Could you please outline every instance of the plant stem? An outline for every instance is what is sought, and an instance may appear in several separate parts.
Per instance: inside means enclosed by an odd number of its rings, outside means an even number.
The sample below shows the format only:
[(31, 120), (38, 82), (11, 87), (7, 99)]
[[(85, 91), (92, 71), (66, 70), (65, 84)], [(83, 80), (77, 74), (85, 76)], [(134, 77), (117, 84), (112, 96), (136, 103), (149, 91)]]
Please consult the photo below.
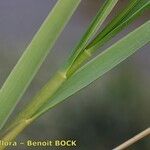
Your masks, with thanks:
[(58, 90), (66, 79), (67, 79), (65, 73), (61, 72), (57, 72), (52, 79), (50, 79), (46, 85), (39, 91), (31, 101), (28, 106), (24, 109), (23, 113), (21, 113), (19, 118), (23, 118), (27, 119), (31, 118), (42, 105), (49, 100), (54, 93)]
[[(1, 140), (6, 141), (11, 141), (15, 139), (18, 134), (19, 134), (30, 124), (37, 118), (36, 116), (36, 112), (48, 101), (55, 93), (67, 79), (81, 66), (82, 62), (86, 60), (86, 59), (90, 57), (90, 55), (86, 53), (83, 53), (86, 55), (82, 55), (82, 57), (76, 62), (75, 67), (70, 73), (68, 77), (67, 76), (67, 72), (58, 71), (54, 76), (35, 96), (27, 106), (16, 118), (13, 122), (7, 129), (6, 133), (5, 134), (2, 138)], [(1, 146), (0, 149), (0, 150), (5, 148), (5, 146)]]
[(61, 86), (71, 75), (72, 74), (81, 66), (83, 60), (84, 62), (89, 56), (88, 54), (84, 53), (86, 55), (82, 55), (82, 57), (76, 62), (75, 67), (71, 72), (67, 78), (67, 72), (58, 71), (53, 77), (52, 79), (48, 81), (48, 82), (35, 96), (27, 106), (16, 118), (13, 122), (7, 129), (6, 133), (2, 140), (12, 141), (12, 140), (16, 138), (16, 136), (20, 133), (30, 124), (36, 119), (36, 112), (47, 102)]
[[(1, 140), (7, 142), (12, 142), (17, 136), (19, 134), (32, 122), (34, 121), (34, 117), (32, 120), (32, 118), (27, 120), (22, 120), (15, 125), (17, 126), (12, 127), (10, 131), (6, 134), (3, 136)], [(4, 150), (6, 147), (6, 145), (0, 145), (0, 150)]]
[(43, 104), (47, 102), (47, 100), (49, 100), (53, 95), (61, 86), (66, 79), (67, 79), (64, 73), (60, 72), (57, 72), (51, 80), (40, 90), (26, 107), (18, 116), (15, 122), (14, 122), (13, 124), (17, 124), (16, 123), (14, 123), (19, 121), (22, 120), (31, 120), (29, 119), (34, 120), (32, 119), (30, 118), (36, 118), (33, 116), (37, 116), (35, 115), (38, 110)]
[(37, 118), (36, 116), (36, 112), (49, 100), (61, 86), (81, 65), (86, 59), (90, 57), (91, 56), (87, 53), (84, 53), (81, 58), (76, 61), (75, 67), (70, 73), (68, 77), (67, 76), (67, 72), (58, 71), (54, 76), (35, 96), (27, 106), (16, 118), (13, 122), (7, 129), (6, 133), (3, 137), (2, 140), (5, 141), (11, 141), (16, 138), (17, 135), (19, 134), (30, 124)]
[[(57, 72), (54, 76), (40, 91), (27, 106), (18, 116), (13, 122), (7, 129), (6, 133), (5, 134), (2, 138), (1, 140), (4, 141), (11, 141), (15, 139), (17, 135), (21, 133), (24, 129), (36, 119), (36, 114), (34, 118), (34, 115), (43, 104), (60, 88), (63, 83), (67, 78), (66, 79), (65, 73), (61, 72)], [(0, 146), (0, 150), (2, 150), (6, 147), (4, 146)]]
[(150, 135), (150, 128), (147, 129), (135, 136), (124, 143), (117, 147), (112, 150), (123, 150), (132, 145), (138, 141), (144, 138), (145, 138), (145, 137)]

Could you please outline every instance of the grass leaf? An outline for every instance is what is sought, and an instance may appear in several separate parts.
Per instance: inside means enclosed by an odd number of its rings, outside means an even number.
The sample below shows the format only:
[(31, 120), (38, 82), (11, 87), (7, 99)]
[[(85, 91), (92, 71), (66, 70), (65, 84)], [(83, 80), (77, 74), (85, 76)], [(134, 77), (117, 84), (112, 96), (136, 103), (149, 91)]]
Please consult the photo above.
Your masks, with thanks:
[(131, 55), (139, 49), (150, 41), (150, 29), (149, 31), (150, 25), (150, 21), (147, 21), (146, 23), (127, 35), (109, 48), (96, 57), (77, 71), (72, 77), (65, 82), (62, 86), (48, 102), (35, 113), (36, 117), (38, 117), (48, 110), (53, 107), (57, 104), (63, 101), (70, 96), (85, 87), (98, 78), (113, 68)]
[(118, 33), (126, 27), (133, 21), (138, 17), (146, 10), (150, 7), (150, 1), (148, 0), (142, 0), (144, 1), (138, 0), (133, 0), (122, 10), (124, 11), (119, 12), (119, 14), (103, 29), (95, 38), (86, 48), (86, 49), (90, 49), (91, 47), (96, 47), (91, 49), (93, 50), (90, 52), (92, 52), (96, 50), (98, 49), (96, 48), (101, 46), (108, 41)]
[(0, 128), (1, 128), (16, 105), (18, 101), (24, 93), (33, 78), (36, 73), (50, 50), (66, 24), (72, 15), (74, 11), (77, 7), (81, 0), (58, 0), (58, 1), (55, 6), (51, 12), (48, 16), (38, 32), (37, 33), (30, 44), (27, 48), (15, 67), (4, 84), (0, 91)]

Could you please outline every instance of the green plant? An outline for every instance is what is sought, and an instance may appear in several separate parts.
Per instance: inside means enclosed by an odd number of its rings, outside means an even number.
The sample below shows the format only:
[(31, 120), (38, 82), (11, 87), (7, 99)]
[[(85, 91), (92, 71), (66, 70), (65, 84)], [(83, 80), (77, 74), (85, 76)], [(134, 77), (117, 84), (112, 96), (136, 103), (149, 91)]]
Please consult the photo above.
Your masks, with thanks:
[[(92, 82), (117, 65), (150, 41), (150, 21), (148, 21), (111, 46), (103, 52), (94, 58), (92, 58), (93, 53), (100, 48), (127, 26), (137, 17), (142, 14), (145, 10), (149, 8), (150, 4), (150, 0), (131, 0), (127, 6), (120, 12), (116, 16), (102, 31), (98, 32), (101, 26), (105, 20), (119, 0), (107, 0), (97, 14), (87, 30), (75, 48), (70, 57), (66, 60), (64, 64), (56, 73), (36, 95), (30, 102), (14, 120), (4, 133), (3, 140), (10, 141), (14, 139), (22, 130), (36, 119), (53, 107)], [(39, 68), (58, 37), (61, 32), (81, 0), (59, 0), (54, 8), (43, 24), (39, 31), (37, 33), (8, 78), (4, 84), (0, 91), (0, 128), (2, 129), (7, 119), (27, 88)], [(0, 147), (1, 150), (5, 147)]]

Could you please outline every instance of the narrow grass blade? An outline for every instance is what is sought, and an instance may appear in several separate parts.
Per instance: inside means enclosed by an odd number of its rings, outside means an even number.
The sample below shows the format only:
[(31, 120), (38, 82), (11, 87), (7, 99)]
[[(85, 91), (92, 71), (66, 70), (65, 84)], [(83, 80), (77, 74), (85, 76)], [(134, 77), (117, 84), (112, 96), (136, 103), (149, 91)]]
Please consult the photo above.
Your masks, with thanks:
[(83, 52), (85, 48), (93, 37), (94, 37), (96, 33), (101, 26), (112, 10), (116, 4), (119, 0), (107, 0), (102, 7), (103, 8), (100, 8), (96, 16), (93, 20), (89, 27), (81, 39), (79, 43), (75, 48), (75, 49), (72, 54), (71, 56), (65, 65), (64, 64), (63, 70), (69, 70), (69, 69), (76, 59), (80, 54), (81, 53)]
[[(150, 1), (148, 0), (142, 0), (144, 1), (138, 0), (132, 0), (134, 1), (130, 1), (130, 2), (125, 9), (118, 14), (102, 31), (95, 37), (95, 39), (85, 48), (88, 49), (94, 46), (100, 47), (101, 46), (118, 33), (127, 26), (138, 17), (146, 10), (150, 7)], [(95, 49), (96, 51), (96, 48)]]
[(26, 89), (30, 83), (36, 73), (50, 50), (54, 44), (56, 40), (65, 26), (69, 19), (72, 15), (74, 11), (77, 7), (81, 0), (58, 0), (54, 8), (48, 16), (38, 32), (37, 33), (17, 64), (13, 70), (4, 84), (0, 91), (0, 128), (1, 128), (16, 105), (18, 101), (24, 93)]
[(61, 88), (46, 104), (41, 107), (38, 112), (36, 112), (35, 116), (38, 117), (48, 110), (53, 107), (57, 104), (63, 101), (70, 96), (85, 87), (98, 78), (113, 68), (127, 58), (134, 53), (140, 48), (142, 47), (150, 41), (150, 29), (149, 31), (150, 25), (150, 21), (149, 21), (144, 24), (120, 40), (105, 51), (96, 57), (91, 61), (82, 67), (67, 81), (63, 84)]

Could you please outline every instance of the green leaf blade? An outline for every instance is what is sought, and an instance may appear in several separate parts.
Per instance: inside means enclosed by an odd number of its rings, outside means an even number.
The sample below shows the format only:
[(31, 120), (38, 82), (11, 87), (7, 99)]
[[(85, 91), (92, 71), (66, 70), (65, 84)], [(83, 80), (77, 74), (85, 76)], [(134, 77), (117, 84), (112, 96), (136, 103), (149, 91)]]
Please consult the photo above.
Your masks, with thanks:
[(81, 0), (58, 0), (58, 1), (55, 6), (42, 25), (40, 29), (34, 37), (32, 41), (13, 70), (6, 81), (2, 87), (0, 91), (0, 129), (1, 129), (14, 108), (19, 100), (22, 96), (32, 80), (47, 55), (65, 26), (68, 21), (77, 7)]
[(78, 70), (70, 79), (63, 84), (60, 90), (58, 90), (52, 99), (49, 100), (35, 115), (38, 117), (59, 103), (63, 101), (67, 98), (83, 88), (113, 68), (121, 62), (137, 51), (138, 49), (142, 47), (149, 42), (150, 42), (150, 29), (149, 31), (150, 25), (150, 20), (143, 25), (139, 27), (139, 28), (132, 32), (122, 39), (115, 44), (99, 55), (91, 61)]
[(131, 23), (146, 10), (150, 7), (150, 1), (148, 0), (142, 0), (144, 1), (138, 0), (132, 0), (134, 1), (130, 1), (128, 5), (107, 25), (95, 38), (86, 48), (87, 49), (91, 49), (91, 53), (92, 53), (97, 50), (97, 46), (98, 47), (104, 46), (102, 45), (107, 42), (112, 38), (118, 33), (126, 27)]

